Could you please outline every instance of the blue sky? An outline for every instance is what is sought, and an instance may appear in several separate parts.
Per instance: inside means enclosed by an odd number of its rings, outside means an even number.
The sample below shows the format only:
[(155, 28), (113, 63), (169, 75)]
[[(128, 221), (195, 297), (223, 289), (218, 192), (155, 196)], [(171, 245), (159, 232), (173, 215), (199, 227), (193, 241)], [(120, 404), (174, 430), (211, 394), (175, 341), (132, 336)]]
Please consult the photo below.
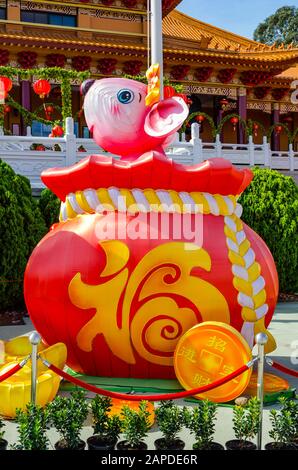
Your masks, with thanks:
[(293, 5), (298, 7), (298, 0), (183, 0), (178, 9), (184, 13), (223, 29), (239, 34), (245, 37), (252, 38), (255, 29), (261, 21), (276, 11), (276, 9), (286, 5)]

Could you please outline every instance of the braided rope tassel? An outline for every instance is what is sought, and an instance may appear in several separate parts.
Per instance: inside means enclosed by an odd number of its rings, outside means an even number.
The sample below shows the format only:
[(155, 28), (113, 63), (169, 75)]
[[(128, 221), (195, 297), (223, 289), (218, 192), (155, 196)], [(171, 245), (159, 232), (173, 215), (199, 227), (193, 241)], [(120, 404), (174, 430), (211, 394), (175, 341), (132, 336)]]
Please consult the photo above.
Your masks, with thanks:
[(61, 203), (60, 221), (64, 221), (75, 218), (76, 216), (84, 214), (100, 213), (107, 209), (108, 210), (117, 211), (115, 210), (138, 212), (149, 212), (152, 210), (158, 210), (158, 212), (172, 212), (185, 213), (189, 211), (194, 214), (201, 210), (204, 215), (211, 214), (217, 216), (226, 216), (234, 213), (237, 201), (235, 196), (231, 195), (227, 196), (206, 193), (194, 192), (178, 192), (171, 190), (158, 190), (148, 189), (144, 190), (134, 189), (133, 190), (113, 188), (103, 188), (98, 190), (88, 189), (67, 195), (65, 203)]
[(224, 218), (225, 224), (224, 232), (225, 232), (228, 249), (228, 256), (232, 266), (232, 270), (234, 277), (233, 284), (238, 293), (237, 301), (242, 308), (241, 313), (244, 323), (241, 332), (251, 348), (253, 348), (255, 335), (260, 332), (266, 333), (268, 337), (268, 342), (266, 346), (266, 353), (273, 351), (276, 347), (275, 341), (272, 335), (266, 330), (265, 323), (265, 317), (269, 308), (266, 302), (267, 295), (265, 281), (261, 273), (261, 266), (256, 260), (255, 254), (248, 239), (247, 239), (241, 219), (242, 207), (237, 203), (235, 213)]

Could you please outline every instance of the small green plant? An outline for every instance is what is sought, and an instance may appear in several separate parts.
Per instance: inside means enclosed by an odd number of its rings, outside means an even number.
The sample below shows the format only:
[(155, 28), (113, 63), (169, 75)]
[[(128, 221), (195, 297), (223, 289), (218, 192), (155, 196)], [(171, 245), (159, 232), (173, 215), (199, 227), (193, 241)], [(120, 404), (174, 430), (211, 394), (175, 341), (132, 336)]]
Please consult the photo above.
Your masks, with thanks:
[(173, 401), (162, 401), (160, 405), (156, 410), (155, 413), (158, 426), (163, 435), (163, 438), (168, 446), (173, 446), (177, 437), (179, 433), (182, 429), (184, 425), (184, 409), (179, 408)]
[(297, 444), (298, 440), (298, 404), (297, 402), (293, 400), (289, 400), (285, 398), (281, 397), (280, 401), (283, 405), (285, 409), (286, 410), (290, 412), (291, 417), (293, 421), (293, 426), (294, 430), (293, 439)]
[(196, 442), (192, 448), (201, 450), (209, 448), (212, 442), (215, 430), (215, 422), (217, 410), (217, 405), (209, 400), (201, 400), (196, 407), (190, 410), (186, 408), (184, 412), (186, 425), (189, 430), (191, 434), (194, 434)]
[(50, 424), (48, 408), (44, 409), (38, 405), (31, 403), (26, 406), (26, 411), (19, 409), (16, 412), (16, 420), (18, 425), (17, 429), (18, 433), (18, 443), (11, 447), (15, 450), (47, 450), (49, 447), (49, 441), (46, 432)]
[(80, 445), (81, 441), (80, 436), (81, 431), (88, 414), (88, 406), (85, 397), (85, 393), (82, 391), (74, 391), (69, 398), (67, 397), (57, 396), (49, 406), (51, 421), (61, 437), (65, 448), (72, 449), (77, 449)]
[[(279, 400), (282, 406), (280, 410), (273, 409), (270, 412), (271, 429), (269, 433), (270, 438), (274, 441), (277, 447), (283, 447), (284, 444), (289, 443), (294, 441), (297, 434), (297, 405), (293, 402), (289, 402), (286, 398), (282, 397)], [(295, 407), (291, 404), (293, 403)]]
[(116, 415), (110, 416), (109, 413), (112, 407), (112, 401), (110, 397), (97, 396), (92, 400), (91, 405), (93, 417), (93, 426), (94, 434), (98, 436), (100, 439), (105, 440), (117, 441), (122, 428), (120, 417)]
[(246, 405), (242, 406), (238, 405), (234, 406), (233, 411), (233, 428), (235, 435), (236, 439), (243, 442), (248, 441), (254, 438), (258, 431), (259, 427), (260, 405), (259, 401), (255, 396), (248, 401)]
[(149, 421), (150, 413), (148, 410), (147, 401), (141, 401), (139, 407), (139, 411), (134, 410), (127, 406), (123, 407), (121, 412), (122, 418), (124, 438), (132, 449), (136, 448), (142, 443), (148, 432), (150, 428), (150, 423)]

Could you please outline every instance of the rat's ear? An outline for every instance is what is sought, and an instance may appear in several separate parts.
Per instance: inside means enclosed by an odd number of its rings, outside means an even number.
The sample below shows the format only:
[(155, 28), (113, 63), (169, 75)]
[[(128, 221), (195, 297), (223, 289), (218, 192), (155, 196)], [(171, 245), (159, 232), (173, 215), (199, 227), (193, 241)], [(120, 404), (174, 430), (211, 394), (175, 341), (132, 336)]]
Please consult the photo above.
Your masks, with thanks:
[(81, 95), (85, 96), (89, 90), (95, 82), (97, 80), (91, 79), (86, 79), (82, 84), (80, 89)]
[(182, 125), (189, 113), (189, 109), (182, 98), (176, 96), (166, 99), (155, 104), (152, 107), (146, 118), (144, 127), (146, 134), (152, 137), (165, 138), (176, 132)]

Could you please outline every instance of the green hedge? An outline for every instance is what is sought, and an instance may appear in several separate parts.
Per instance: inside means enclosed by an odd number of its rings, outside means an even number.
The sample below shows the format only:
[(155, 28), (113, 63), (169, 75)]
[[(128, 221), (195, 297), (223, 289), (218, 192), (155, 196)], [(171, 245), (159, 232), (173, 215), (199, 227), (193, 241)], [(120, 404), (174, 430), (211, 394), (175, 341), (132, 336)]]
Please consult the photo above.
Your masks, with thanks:
[(4, 162), (0, 160), (0, 259), (0, 312), (12, 308), (17, 308), (23, 304), (23, 276), (27, 261), (33, 249), (46, 232), (46, 227), (37, 203), (32, 196), (29, 180), (22, 176), (16, 175), (10, 166)]
[(270, 249), (275, 260), (279, 276), (280, 290), (283, 293), (298, 293), (298, 188), (293, 179), (273, 170), (254, 168), (254, 180), (242, 195), (239, 201), (243, 207), (243, 214), (242, 219), (264, 239)]
[(46, 225), (48, 229), (55, 223), (59, 222), (59, 216), (61, 201), (48, 189), (44, 189), (41, 194), (39, 201), (39, 207), (44, 218)]

